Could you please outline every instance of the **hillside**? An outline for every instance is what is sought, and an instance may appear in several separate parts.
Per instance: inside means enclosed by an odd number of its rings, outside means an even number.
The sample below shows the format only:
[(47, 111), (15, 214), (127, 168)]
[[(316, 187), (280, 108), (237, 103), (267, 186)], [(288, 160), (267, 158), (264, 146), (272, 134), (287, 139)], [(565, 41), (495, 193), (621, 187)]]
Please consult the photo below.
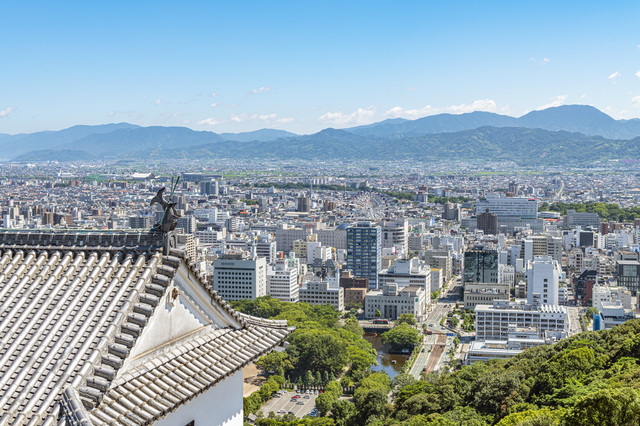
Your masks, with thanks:
[[(419, 382), (407, 375), (397, 376), (393, 385), (384, 373), (375, 373), (356, 379), (356, 390), (351, 401), (328, 397), (318, 398), (316, 403), (321, 412), (329, 412), (328, 418), (293, 423), (284, 418), (258, 420), (257, 426), (329, 425), (334, 424), (345, 426), (369, 425), (374, 426), (458, 426), (544, 426), (567, 425), (632, 426), (640, 422), (640, 321), (634, 320), (610, 330), (582, 333), (563, 340), (554, 345), (531, 348), (508, 360), (497, 360), (465, 366), (451, 374), (431, 374)], [(388, 393), (393, 389), (396, 397), (392, 404), (388, 404)]]
[(406, 120), (398, 121), (388, 120), (370, 125), (344, 129), (356, 134), (383, 137), (389, 137), (395, 135), (399, 137), (468, 130), (484, 126), (501, 127), (517, 127), (536, 128), (553, 131), (579, 132), (591, 136), (600, 136), (611, 139), (630, 139), (640, 136), (640, 120), (615, 120), (608, 115), (591, 106), (583, 105), (567, 105), (531, 112), (518, 118), (486, 112), (475, 112), (455, 115), (451, 114), (442, 114), (430, 116), (414, 120)]
[[(451, 133), (444, 133), (395, 139), (357, 135), (343, 130), (327, 129), (315, 134), (264, 142), (243, 142), (224, 141), (219, 135), (207, 132), (196, 132), (182, 128), (174, 128), (169, 132), (164, 128), (146, 128), (118, 131), (102, 135), (93, 135), (68, 145), (66, 149), (83, 151), (101, 158), (159, 159), (258, 158), (324, 160), (339, 158), (344, 159), (385, 159), (392, 160), (413, 159), (424, 160), (428, 159), (509, 160), (525, 165), (546, 164), (565, 164), (571, 162), (590, 162), (596, 159), (640, 159), (640, 137), (630, 140), (610, 140), (600, 137), (562, 131), (554, 132), (538, 129), (516, 128), (498, 128), (486, 126), (477, 129)], [(36, 161), (30, 153), (19, 157), (14, 161)]]

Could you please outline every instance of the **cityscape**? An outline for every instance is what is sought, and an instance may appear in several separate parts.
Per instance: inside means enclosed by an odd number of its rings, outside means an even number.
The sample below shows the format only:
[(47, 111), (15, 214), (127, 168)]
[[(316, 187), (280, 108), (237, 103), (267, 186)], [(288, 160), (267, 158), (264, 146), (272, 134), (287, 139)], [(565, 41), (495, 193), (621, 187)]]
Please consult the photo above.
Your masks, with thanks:
[(7, 61), (0, 78), (0, 426), (630, 426), (640, 424), (640, 43), (636, 30), (640, 4), (577, 2), (321, 2), (154, 2), (57, 4), (39, 1), (3, 5), (2, 57)]

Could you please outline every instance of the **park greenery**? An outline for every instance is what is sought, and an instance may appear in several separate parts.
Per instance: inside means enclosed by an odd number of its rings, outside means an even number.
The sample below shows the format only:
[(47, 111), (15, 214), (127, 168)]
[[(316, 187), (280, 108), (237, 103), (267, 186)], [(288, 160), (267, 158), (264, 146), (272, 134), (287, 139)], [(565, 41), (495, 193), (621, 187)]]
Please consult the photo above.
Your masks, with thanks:
[[(369, 374), (357, 381), (353, 402), (325, 398), (331, 401), (330, 408), (324, 407), (328, 417), (285, 422), (269, 419), (259, 420), (259, 426), (329, 425), (350, 426), (418, 426), (422, 425), (447, 426), (461, 425), (480, 426), (531, 426), (535, 425), (554, 426), (594, 425), (605, 426), (624, 426), (637, 425), (640, 419), (640, 320), (633, 320), (609, 330), (584, 332), (562, 340), (555, 344), (531, 348), (513, 358), (474, 363), (453, 373), (431, 373), (419, 381), (406, 380), (394, 386), (388, 376), (380, 372)], [(396, 397), (391, 405), (386, 398), (392, 389)], [(410, 326), (404, 324), (395, 328)]]
[(597, 213), (602, 221), (629, 222), (633, 222), (634, 219), (640, 217), (640, 207), (621, 208), (615, 203), (590, 202), (584, 203), (564, 203), (558, 202), (550, 204), (544, 202), (539, 207), (539, 211), (552, 211), (560, 213), (565, 216), (567, 211), (571, 209), (577, 212)]
[(382, 334), (381, 337), (382, 343), (391, 345), (391, 351), (411, 350), (421, 340), (421, 333), (416, 329), (407, 323), (403, 322), (390, 330)]

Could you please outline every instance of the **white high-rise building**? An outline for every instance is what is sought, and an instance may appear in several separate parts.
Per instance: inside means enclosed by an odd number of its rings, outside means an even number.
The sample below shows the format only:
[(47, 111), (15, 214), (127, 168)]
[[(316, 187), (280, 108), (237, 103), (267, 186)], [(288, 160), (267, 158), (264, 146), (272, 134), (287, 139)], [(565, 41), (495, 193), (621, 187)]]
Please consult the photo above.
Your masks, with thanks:
[(559, 263), (549, 256), (535, 257), (533, 261), (529, 261), (527, 265), (527, 269), (525, 274), (527, 279), (527, 303), (531, 305), (536, 305), (538, 301), (541, 305), (559, 305), (559, 282), (562, 272)]
[(225, 300), (230, 300), (253, 299), (267, 295), (267, 283), (266, 274), (267, 266), (265, 258), (259, 257), (250, 258), (242, 253), (226, 253), (223, 259), (218, 259), (214, 260), (214, 277), (213, 282), (214, 290), (220, 294)]
[(289, 259), (277, 259), (274, 265), (270, 266), (267, 272), (267, 295), (284, 302), (298, 303), (299, 299), (298, 268), (290, 266)]

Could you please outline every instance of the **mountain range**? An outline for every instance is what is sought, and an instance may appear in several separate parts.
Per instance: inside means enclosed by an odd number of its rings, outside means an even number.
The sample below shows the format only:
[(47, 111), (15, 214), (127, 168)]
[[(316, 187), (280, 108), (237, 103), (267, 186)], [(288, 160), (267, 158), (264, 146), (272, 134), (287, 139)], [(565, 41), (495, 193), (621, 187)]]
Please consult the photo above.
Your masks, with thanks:
[(418, 159), (439, 158), (512, 160), (524, 164), (536, 164), (616, 158), (640, 158), (640, 120), (616, 120), (593, 107), (580, 105), (569, 105), (531, 112), (519, 118), (485, 112), (475, 112), (457, 115), (443, 114), (412, 120), (396, 118), (369, 125), (339, 130), (329, 128), (310, 135), (297, 135), (282, 130), (266, 129), (238, 134), (197, 131), (182, 127), (142, 127), (125, 123), (119, 123), (96, 126), (76, 126), (59, 131), (14, 135), (0, 135), (0, 156), (12, 159), (17, 162), (54, 160), (59, 161), (83, 161), (95, 159), (198, 158), (237, 158), (312, 159), (355, 158)]

